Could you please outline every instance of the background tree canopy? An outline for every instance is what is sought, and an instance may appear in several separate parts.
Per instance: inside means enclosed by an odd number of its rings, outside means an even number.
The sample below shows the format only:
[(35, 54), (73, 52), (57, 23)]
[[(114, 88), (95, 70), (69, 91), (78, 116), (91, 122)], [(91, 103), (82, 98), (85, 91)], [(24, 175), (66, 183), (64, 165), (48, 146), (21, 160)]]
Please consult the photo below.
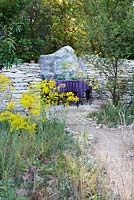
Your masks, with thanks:
[(85, 9), (88, 16), (87, 24), (86, 28), (87, 28), (88, 35), (92, 50), (95, 51), (104, 57), (127, 58), (134, 58), (134, 45), (132, 41), (134, 41), (134, 10), (133, 1), (131, 0), (97, 0), (85, 0)]
[(37, 61), (40, 54), (52, 53), (64, 45), (69, 45), (73, 47), (78, 54), (95, 52), (99, 53), (103, 56), (107, 57), (111, 56), (123, 58), (134, 58), (134, 9), (132, 0), (84, 0), (44, 0), (0, 0), (0, 65), (4, 64), (7, 66), (14, 62), (18, 62), (18, 58), (24, 61), (29, 61), (33, 59)]

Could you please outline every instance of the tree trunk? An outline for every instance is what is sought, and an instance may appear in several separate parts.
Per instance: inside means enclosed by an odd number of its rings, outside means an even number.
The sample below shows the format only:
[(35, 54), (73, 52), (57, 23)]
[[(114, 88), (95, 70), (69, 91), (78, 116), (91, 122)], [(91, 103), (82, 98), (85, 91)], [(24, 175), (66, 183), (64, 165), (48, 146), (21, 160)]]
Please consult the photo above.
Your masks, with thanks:
[(113, 100), (112, 98), (113, 102), (113, 105), (117, 106), (119, 101), (119, 97), (117, 93), (117, 86), (118, 72), (118, 60), (116, 60), (113, 64), (114, 77), (113, 78), (114, 84), (112, 96)]

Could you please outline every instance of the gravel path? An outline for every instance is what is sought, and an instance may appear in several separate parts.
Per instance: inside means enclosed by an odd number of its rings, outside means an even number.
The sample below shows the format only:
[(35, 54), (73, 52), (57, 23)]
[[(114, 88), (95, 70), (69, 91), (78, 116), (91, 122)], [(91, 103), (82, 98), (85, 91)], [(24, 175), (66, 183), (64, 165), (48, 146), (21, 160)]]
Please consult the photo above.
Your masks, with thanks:
[(94, 138), (92, 146), (90, 144), (89, 148), (93, 147), (94, 157), (101, 162), (104, 166), (107, 174), (110, 179), (111, 188), (115, 194), (121, 193), (121, 200), (134, 200), (134, 143), (134, 131), (133, 127), (127, 127), (115, 129), (101, 128), (97, 127), (95, 123), (91, 120), (86, 117), (89, 112), (97, 111), (102, 103), (102, 101), (94, 100), (92, 105), (81, 105), (77, 108), (76, 106), (70, 106), (66, 109), (64, 108), (58, 107), (58, 114), (63, 114), (67, 121), (67, 127), (72, 130), (77, 132), (82, 133), (91, 134)]

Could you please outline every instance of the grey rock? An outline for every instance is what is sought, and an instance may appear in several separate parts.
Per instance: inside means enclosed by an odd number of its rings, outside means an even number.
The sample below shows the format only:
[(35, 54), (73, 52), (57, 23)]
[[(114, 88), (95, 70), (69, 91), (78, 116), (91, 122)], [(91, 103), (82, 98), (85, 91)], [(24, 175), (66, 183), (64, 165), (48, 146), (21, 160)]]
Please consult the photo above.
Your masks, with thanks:
[(16, 193), (16, 196), (19, 197), (25, 196), (28, 195), (28, 191), (25, 189), (21, 189), (23, 188), (19, 189)]
[(12, 94), (12, 98), (15, 102), (17, 99), (20, 99), (22, 95), (22, 93), (17, 93), (19, 94)]
[(41, 55), (39, 59), (39, 63), (41, 71), (41, 78), (44, 79), (51, 79), (59, 75), (64, 75), (65, 78), (70, 78), (75, 77), (78, 71), (82, 73), (84, 73), (85, 69), (85, 65), (83, 61), (77, 57), (73, 49), (69, 46), (64, 46), (66, 47), (63, 47), (54, 53), (47, 55)]
[(52, 180), (49, 180), (45, 183), (50, 187), (55, 186), (57, 182), (57, 179), (53, 178)]

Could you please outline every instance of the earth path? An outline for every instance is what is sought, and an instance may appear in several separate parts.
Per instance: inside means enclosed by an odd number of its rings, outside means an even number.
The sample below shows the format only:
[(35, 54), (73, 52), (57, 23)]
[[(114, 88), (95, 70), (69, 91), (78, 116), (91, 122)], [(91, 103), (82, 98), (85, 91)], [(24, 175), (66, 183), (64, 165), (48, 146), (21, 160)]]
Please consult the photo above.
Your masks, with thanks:
[[(132, 138), (132, 131), (134, 134), (134, 129), (130, 127), (121, 128), (115, 129), (101, 128), (97, 127), (93, 121), (86, 118), (87, 114), (93, 112), (93, 111), (97, 111), (102, 103), (102, 101), (94, 100), (92, 105), (81, 105), (77, 108), (76, 106), (70, 106), (66, 109), (66, 113), (67, 127), (72, 130), (78, 132), (79, 132), (79, 134), (83, 133), (90, 134), (95, 138), (95, 142), (93, 144), (94, 154), (95, 158), (103, 163), (106, 168), (106, 171), (110, 180), (111, 187), (114, 193), (115, 194), (121, 193), (121, 200), (134, 200), (134, 160), (132, 152), (128, 153), (127, 153), (130, 147), (129, 145), (130, 145)], [(90, 145), (89, 148), (93, 148)], [(65, 111), (63, 111), (64, 113), (65, 115)], [(115, 199), (117, 200), (117, 198), (113, 198)]]

